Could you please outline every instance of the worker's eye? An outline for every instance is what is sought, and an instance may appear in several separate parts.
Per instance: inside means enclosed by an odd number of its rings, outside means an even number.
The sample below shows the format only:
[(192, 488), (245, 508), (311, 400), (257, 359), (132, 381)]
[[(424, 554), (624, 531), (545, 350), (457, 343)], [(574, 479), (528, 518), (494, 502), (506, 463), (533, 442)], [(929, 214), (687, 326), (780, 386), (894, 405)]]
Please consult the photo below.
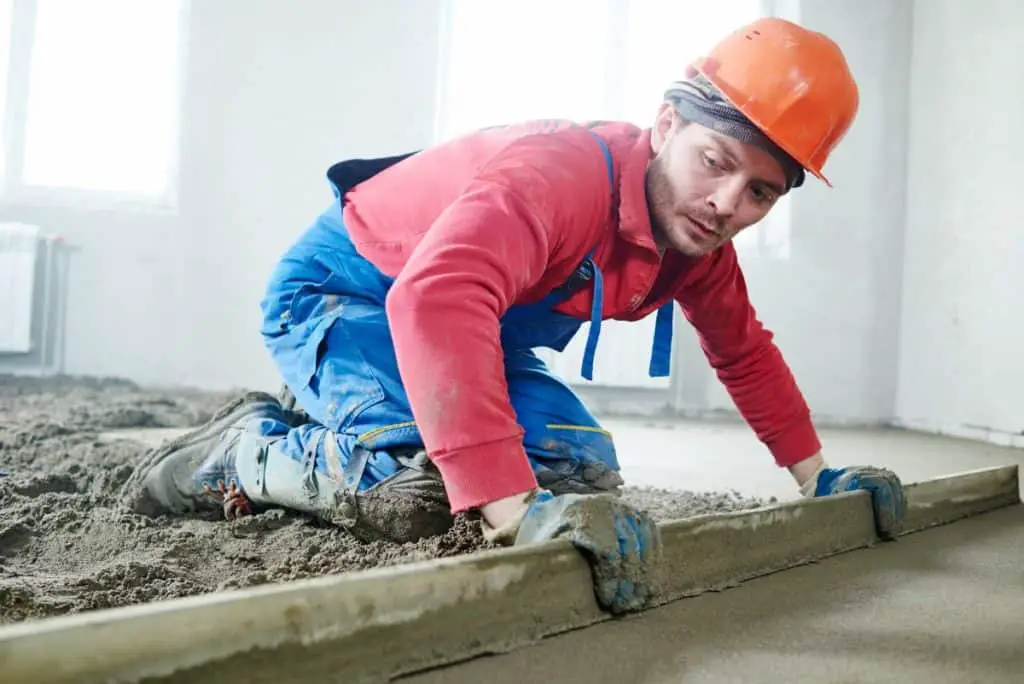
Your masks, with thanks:
[(708, 153), (703, 151), (702, 155), (702, 159), (706, 167), (713, 169), (719, 169), (721, 165), (718, 160)]
[(755, 201), (762, 204), (767, 204), (773, 202), (775, 199), (775, 193), (772, 191), (762, 186), (755, 185), (751, 187), (751, 194)]

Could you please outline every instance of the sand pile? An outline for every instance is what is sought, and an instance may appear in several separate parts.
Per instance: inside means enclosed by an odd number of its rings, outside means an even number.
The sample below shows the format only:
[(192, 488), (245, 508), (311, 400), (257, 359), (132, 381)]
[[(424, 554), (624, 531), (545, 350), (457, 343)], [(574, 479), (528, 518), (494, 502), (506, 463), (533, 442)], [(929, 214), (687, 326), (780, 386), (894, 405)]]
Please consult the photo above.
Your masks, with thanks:
[[(100, 439), (100, 433), (122, 428), (191, 426), (200, 424), (233, 395), (186, 391), (149, 390), (121, 380), (82, 378), (37, 379), (0, 376), (0, 474), (0, 514), (0, 623), (140, 603), (154, 600), (462, 554), (487, 546), (475, 524), (461, 517), (447, 534), (412, 544), (360, 543), (341, 530), (319, 524), (306, 517), (277, 510), (232, 522), (209, 518), (149, 518), (128, 513), (116, 506), (115, 496), (147, 449), (137, 441)], [(764, 502), (729, 494), (627, 489), (625, 496), (662, 520), (709, 512), (752, 508)]]

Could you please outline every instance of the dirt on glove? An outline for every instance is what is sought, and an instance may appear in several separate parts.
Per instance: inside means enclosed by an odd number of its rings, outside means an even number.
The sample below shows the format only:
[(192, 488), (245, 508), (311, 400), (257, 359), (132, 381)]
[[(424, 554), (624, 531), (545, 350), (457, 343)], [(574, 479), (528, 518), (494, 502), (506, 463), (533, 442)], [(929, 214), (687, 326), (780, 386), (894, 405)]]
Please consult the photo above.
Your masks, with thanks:
[[(101, 439), (101, 433), (124, 428), (181, 428), (203, 424), (221, 404), (239, 394), (143, 388), (125, 380), (105, 378), (26, 378), (0, 374), (0, 624), (243, 587), (464, 554), (488, 547), (476, 520), (459, 515), (449, 532), (414, 543), (359, 542), (345, 531), (288, 511), (276, 510), (230, 522), (207, 516), (150, 518), (126, 512), (118, 503), (118, 492), (148, 448), (131, 439)], [(624, 497), (659, 520), (676, 519), (704, 513), (754, 508), (767, 502), (731, 494), (625, 488)]]

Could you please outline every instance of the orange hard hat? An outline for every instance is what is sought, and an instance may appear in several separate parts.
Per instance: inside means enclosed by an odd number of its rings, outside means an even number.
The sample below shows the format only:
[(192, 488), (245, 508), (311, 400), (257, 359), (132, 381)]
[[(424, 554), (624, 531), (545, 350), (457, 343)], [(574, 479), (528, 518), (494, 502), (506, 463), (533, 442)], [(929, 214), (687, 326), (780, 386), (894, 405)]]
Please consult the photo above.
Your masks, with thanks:
[(846, 134), (856, 115), (859, 103), (858, 89), (844, 56), (837, 44), (826, 36), (782, 19), (769, 17), (759, 19), (724, 38), (706, 55), (691, 65), (720, 90), (722, 95), (773, 141), (806, 169), (831, 187), (821, 170), (829, 155)]

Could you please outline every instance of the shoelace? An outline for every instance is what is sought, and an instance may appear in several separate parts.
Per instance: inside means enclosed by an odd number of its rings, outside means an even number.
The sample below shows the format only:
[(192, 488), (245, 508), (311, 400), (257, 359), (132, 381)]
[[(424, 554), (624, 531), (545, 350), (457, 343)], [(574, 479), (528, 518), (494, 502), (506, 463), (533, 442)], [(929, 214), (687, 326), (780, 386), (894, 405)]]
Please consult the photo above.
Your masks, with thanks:
[(228, 521), (253, 514), (252, 503), (234, 480), (229, 481), (227, 485), (222, 480), (218, 480), (217, 489), (213, 489), (207, 482), (203, 484), (205, 494), (221, 504), (225, 517)]

